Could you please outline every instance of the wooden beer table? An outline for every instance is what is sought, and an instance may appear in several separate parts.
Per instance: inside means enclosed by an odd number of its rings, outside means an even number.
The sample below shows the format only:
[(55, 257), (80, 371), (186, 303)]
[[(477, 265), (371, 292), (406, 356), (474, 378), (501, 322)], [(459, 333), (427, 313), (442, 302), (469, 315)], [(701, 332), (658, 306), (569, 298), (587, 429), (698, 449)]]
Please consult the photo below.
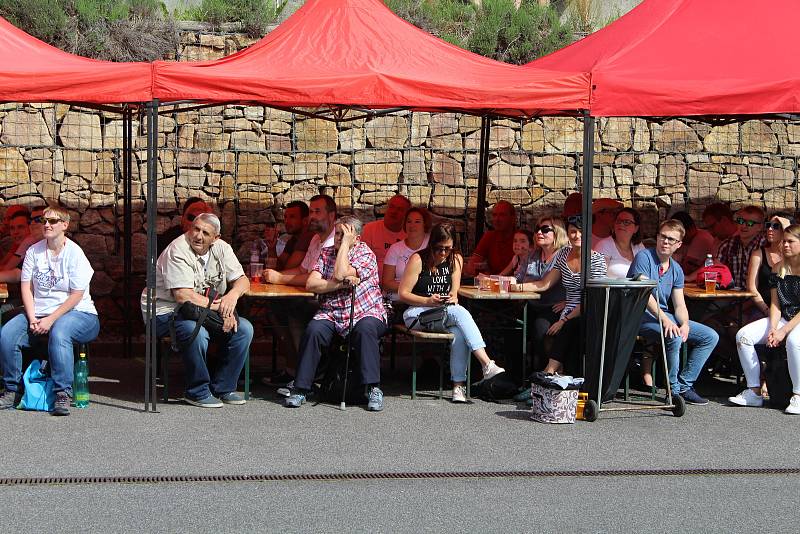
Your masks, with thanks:
[[(267, 301), (267, 305), (271, 306), (278, 303), (281, 299), (301, 298), (312, 299), (316, 297), (315, 293), (308, 291), (303, 286), (295, 286), (254, 282), (251, 281), (250, 288), (244, 295), (246, 298), (243, 304), (243, 312), (248, 315), (251, 309), (252, 301), (255, 299)], [(277, 371), (277, 336), (273, 331), (272, 340), (272, 370), (273, 376)], [(272, 329), (289, 328), (288, 321), (280, 324), (269, 324)], [(273, 316), (281, 317), (286, 315), (279, 313), (274, 313)]]
[(511, 291), (504, 293), (482, 290), (474, 286), (461, 286), (458, 291), (458, 296), (471, 302), (466, 307), (470, 309), (479, 308), (481, 304), (487, 304), (491, 302), (499, 302), (516, 301), (522, 303), (522, 316), (521, 320), (515, 312), (513, 306), (509, 311), (508, 306), (504, 306), (502, 311), (494, 307), (488, 311), (494, 314), (496, 321), (501, 323), (497, 328), (504, 328), (504, 319), (510, 319), (511, 323), (522, 330), (522, 379), (526, 380), (528, 308), (530, 302), (541, 298), (540, 293), (528, 291), (523, 292)]

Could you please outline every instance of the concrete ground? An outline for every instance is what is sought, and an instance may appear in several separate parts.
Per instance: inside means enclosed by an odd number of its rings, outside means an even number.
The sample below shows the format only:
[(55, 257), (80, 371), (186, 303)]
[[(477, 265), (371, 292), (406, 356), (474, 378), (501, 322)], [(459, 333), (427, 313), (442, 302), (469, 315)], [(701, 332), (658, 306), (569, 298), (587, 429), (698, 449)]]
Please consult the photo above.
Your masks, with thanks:
[[(548, 425), (531, 422), (523, 406), (476, 401), (466, 406), (432, 400), (409, 400), (407, 372), (397, 372), (387, 380), (386, 410), (375, 414), (353, 405), (343, 412), (336, 406), (307, 404), (299, 409), (286, 409), (276, 402), (272, 389), (255, 382), (254, 399), (245, 405), (205, 411), (176, 401), (159, 407), (159, 413), (141, 412), (142, 362), (96, 357), (92, 362), (92, 403), (88, 410), (75, 410), (65, 419), (42, 413), (12, 411), (0, 412), (1, 435), (0, 492), (8, 525), (16, 530), (161, 531), (256, 529), (269, 532), (332, 531), (410, 532), (469, 531), (508, 532), (626, 532), (788, 530), (796, 524), (796, 502), (800, 481), (796, 474), (725, 474), (723, 470), (800, 467), (796, 435), (800, 420), (777, 410), (727, 407), (723, 400), (736, 386), (716, 381), (704, 387), (717, 395), (707, 407), (690, 406), (682, 419), (663, 411), (603, 413), (595, 423)], [(536, 471), (531, 477), (411, 478), (205, 482), (140, 482), (124, 484), (7, 484), (24, 477), (275, 475), (363, 473), (483, 473), (493, 471)], [(624, 476), (627, 470), (691, 470), (677, 474), (657, 473)]]

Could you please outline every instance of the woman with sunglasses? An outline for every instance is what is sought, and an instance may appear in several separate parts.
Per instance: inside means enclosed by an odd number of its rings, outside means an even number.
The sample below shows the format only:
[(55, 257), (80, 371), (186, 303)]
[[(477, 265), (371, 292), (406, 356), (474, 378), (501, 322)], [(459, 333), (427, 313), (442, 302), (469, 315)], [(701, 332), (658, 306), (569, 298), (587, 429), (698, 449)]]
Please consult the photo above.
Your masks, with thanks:
[(785, 343), (789, 373), (793, 388), (793, 394), (784, 413), (800, 416), (800, 329), (796, 328), (800, 321), (800, 225), (792, 224), (783, 231), (782, 252), (782, 260), (775, 264), (769, 281), (771, 298), (768, 317), (760, 319), (741, 328), (736, 335), (737, 350), (747, 383), (747, 388), (737, 395), (728, 399), (733, 405), (759, 407), (763, 405), (760, 377), (761, 369), (755, 345), (764, 344), (768, 347), (777, 347)]
[(641, 216), (634, 208), (624, 207), (617, 213), (611, 235), (598, 241), (593, 249), (604, 256), (608, 269), (608, 277), (618, 279), (625, 278), (636, 254), (645, 248), (641, 243), (640, 228)]
[(452, 224), (443, 223), (432, 226), (428, 246), (410, 257), (398, 289), (399, 299), (410, 306), (403, 314), (405, 325), (411, 328), (420, 313), (431, 308), (446, 305), (447, 316), (444, 323), (446, 330), (454, 335), (450, 356), (450, 368), (453, 385), (452, 402), (466, 402), (466, 372), (470, 354), (474, 354), (481, 364), (484, 379), (490, 378), (504, 371), (491, 360), (485, 350), (486, 345), (472, 317), (466, 309), (458, 304), (458, 293), (463, 265), (463, 258), (454, 245), (455, 230)]
[(751, 317), (752, 320), (768, 316), (771, 299), (769, 280), (774, 270), (774, 266), (782, 260), (783, 239), (784, 229), (790, 226), (791, 222), (787, 215), (776, 214), (764, 223), (765, 233), (765, 244), (752, 252), (749, 260), (747, 276), (747, 290), (754, 295), (751, 300), (759, 315)]
[(98, 314), (90, 295), (89, 286), (94, 271), (79, 245), (65, 236), (70, 220), (70, 214), (62, 208), (50, 207), (44, 211), (43, 230), (44, 239), (31, 246), (26, 252), (21, 275), (21, 292), (25, 313), (16, 316), (3, 326), (0, 336), (0, 358), (2, 364), (5, 393), (0, 399), (0, 409), (7, 409), (16, 405), (22, 372), (22, 348), (30, 347), (42, 336), (47, 336), (48, 355), (56, 397), (53, 415), (68, 415), (73, 379), (73, 343), (87, 343), (95, 339), (99, 332)]
[[(525, 291), (545, 292), (560, 282), (566, 291), (566, 302), (559, 318), (547, 331), (547, 335), (554, 336), (554, 341), (550, 351), (548, 364), (543, 371), (550, 373), (562, 372), (570, 354), (574, 353), (573, 347), (579, 336), (580, 321), (578, 319), (581, 313), (581, 283), (582, 215), (574, 215), (567, 218), (567, 233), (570, 245), (559, 250), (554, 259), (554, 268), (545, 275), (541, 280), (519, 284), (517, 289)], [(607, 272), (605, 260), (597, 251), (591, 251), (590, 279), (605, 277)]]

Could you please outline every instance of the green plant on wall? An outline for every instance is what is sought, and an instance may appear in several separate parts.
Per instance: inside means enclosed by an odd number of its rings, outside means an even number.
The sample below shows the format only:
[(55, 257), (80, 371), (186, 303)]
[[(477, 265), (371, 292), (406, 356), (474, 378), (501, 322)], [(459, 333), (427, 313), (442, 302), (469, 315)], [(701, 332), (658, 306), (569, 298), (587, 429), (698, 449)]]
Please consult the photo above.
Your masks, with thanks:
[(542, 5), (536, 0), (523, 0), (517, 8), (515, 0), (483, 0), (479, 5), (463, 0), (387, 0), (387, 6), (399, 16), (441, 38), (456, 45), (482, 55), (503, 61), (521, 64), (556, 50), (570, 43), (572, 30), (568, 23), (562, 24), (555, 9)]
[(272, 0), (202, 0), (200, 5), (192, 7), (181, 13), (176, 14), (178, 18), (207, 22), (216, 28), (225, 23), (241, 23), (244, 31), (250, 35), (256, 37), (263, 36), (269, 25), (275, 22), (286, 4), (285, 0), (278, 3)]

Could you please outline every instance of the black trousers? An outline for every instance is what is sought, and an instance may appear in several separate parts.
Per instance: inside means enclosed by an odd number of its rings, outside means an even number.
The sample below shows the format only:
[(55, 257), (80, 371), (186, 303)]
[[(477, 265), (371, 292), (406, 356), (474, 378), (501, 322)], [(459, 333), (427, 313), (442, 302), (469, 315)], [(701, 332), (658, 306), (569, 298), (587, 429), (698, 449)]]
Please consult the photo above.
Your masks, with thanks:
[[(333, 322), (326, 320), (311, 320), (308, 325), (301, 339), (295, 384), (298, 389), (311, 390), (313, 382), (323, 349), (327, 348), (331, 344), (336, 332)], [(355, 324), (351, 333), (353, 350), (360, 354), (360, 369), (363, 384), (380, 384), (380, 339), (386, 329), (386, 325), (382, 320), (372, 317), (364, 317)]]

